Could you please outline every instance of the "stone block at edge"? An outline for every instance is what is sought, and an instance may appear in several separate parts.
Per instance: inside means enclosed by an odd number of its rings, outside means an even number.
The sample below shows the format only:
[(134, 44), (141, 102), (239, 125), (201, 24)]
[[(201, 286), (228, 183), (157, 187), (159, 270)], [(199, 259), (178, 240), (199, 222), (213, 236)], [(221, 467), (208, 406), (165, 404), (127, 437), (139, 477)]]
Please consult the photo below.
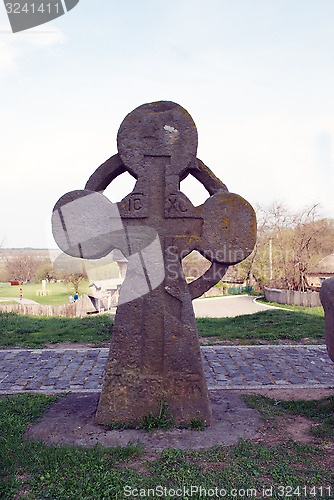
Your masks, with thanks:
[(328, 355), (334, 363), (334, 278), (331, 278), (324, 281), (320, 290), (320, 299), (324, 309), (325, 315), (325, 338)]

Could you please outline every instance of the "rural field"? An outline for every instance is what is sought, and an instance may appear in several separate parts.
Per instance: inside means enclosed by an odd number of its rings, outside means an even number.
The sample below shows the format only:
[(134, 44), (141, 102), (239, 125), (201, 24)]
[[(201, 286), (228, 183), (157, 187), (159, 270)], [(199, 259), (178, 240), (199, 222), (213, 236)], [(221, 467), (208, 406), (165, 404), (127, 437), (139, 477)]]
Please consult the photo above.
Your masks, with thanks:
[[(46, 283), (46, 295), (42, 296), (42, 284), (28, 284), (20, 286), (4, 286), (0, 287), (0, 298), (19, 298), (19, 294), (20, 288), (22, 288), (23, 294), (23, 298), (33, 300), (41, 304), (61, 305), (68, 302), (69, 295), (74, 293), (74, 287), (69, 283)], [(88, 281), (84, 280), (79, 286), (79, 291), (81, 294), (90, 292), (90, 290)]]

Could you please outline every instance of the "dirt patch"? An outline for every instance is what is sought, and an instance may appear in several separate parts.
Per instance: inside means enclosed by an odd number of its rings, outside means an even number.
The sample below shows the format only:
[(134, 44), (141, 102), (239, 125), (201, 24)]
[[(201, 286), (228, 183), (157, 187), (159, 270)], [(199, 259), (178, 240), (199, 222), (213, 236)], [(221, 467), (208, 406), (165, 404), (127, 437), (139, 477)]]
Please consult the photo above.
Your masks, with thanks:
[[(309, 443), (316, 441), (310, 430), (314, 422), (304, 417), (291, 415), (279, 416), (270, 421), (262, 420), (258, 411), (247, 407), (242, 398), (242, 394), (260, 394), (278, 400), (311, 400), (320, 399), (334, 394), (334, 389), (293, 389), (239, 390), (218, 390), (210, 391), (210, 396), (213, 413), (213, 425), (204, 431), (195, 431), (174, 429), (149, 433), (143, 430), (107, 431), (95, 424), (94, 419), (100, 394), (84, 393), (69, 394), (58, 399), (39, 422), (30, 427), (27, 432), (27, 438), (41, 439), (48, 444), (58, 444), (91, 446), (98, 443), (108, 446), (124, 446), (130, 442), (135, 443), (139, 441), (147, 452), (153, 452), (160, 451), (166, 448), (191, 449), (208, 449), (216, 445), (223, 446), (229, 446), (237, 443), (240, 438), (273, 445), (277, 445), (289, 439), (302, 443)], [(334, 444), (326, 444), (329, 446), (334, 449)], [(138, 467), (142, 467), (139, 461)]]
[(292, 439), (298, 442), (303, 443), (308, 443), (314, 441), (314, 437), (310, 432), (313, 424), (311, 420), (301, 416), (297, 416), (290, 419), (286, 424), (286, 433), (291, 436)]
[[(324, 344), (326, 340), (322, 339), (317, 340), (305, 338), (298, 341), (280, 339), (276, 344), (271, 341), (261, 340), (252, 339), (251, 343), (249, 340), (245, 341), (237, 339), (235, 340), (222, 340), (218, 337), (200, 337), (200, 345), (204, 346), (209, 345), (235, 346), (238, 345), (242, 346), (263, 345), (305, 345), (309, 344), (312, 345)], [(106, 341), (104, 342), (81, 343), (71, 342), (49, 343), (30, 348), (33, 349), (63, 349), (96, 348), (110, 348), (110, 341)], [(22, 349), (22, 347), (14, 346), (4, 346), (0, 349), (5, 350)]]
[(272, 388), (260, 389), (255, 389), (251, 390), (245, 389), (237, 389), (227, 391), (236, 394), (260, 394), (267, 397), (278, 400), (282, 400), (286, 401), (293, 400), (318, 400), (330, 396), (334, 395), (334, 388), (330, 389), (314, 388), (293, 388), (289, 389)]
[(279, 445), (288, 440), (291, 439), (297, 442), (306, 444), (309, 443), (314, 442), (315, 438), (310, 432), (311, 429), (314, 422), (304, 417), (298, 416), (289, 416), (285, 415), (284, 417), (280, 416), (276, 416), (272, 421), (265, 421), (263, 425), (255, 436), (251, 438), (253, 442), (260, 442), (269, 445)]
[(91, 446), (98, 443), (108, 446), (124, 446), (130, 442), (140, 442), (147, 451), (158, 451), (166, 448), (189, 449), (207, 449), (216, 445), (227, 446), (237, 443), (240, 438), (247, 439), (254, 437), (262, 424), (258, 413), (255, 409), (248, 408), (240, 396), (226, 391), (214, 391), (210, 396), (213, 414), (213, 425), (203, 431), (198, 431), (174, 429), (149, 433), (143, 430), (106, 431), (94, 423), (94, 418), (99, 398), (99, 394), (76, 393), (67, 395), (58, 399), (39, 422), (30, 427), (27, 432), (27, 438), (41, 439), (48, 444), (59, 444)]
[(223, 340), (218, 337), (199, 337), (200, 345), (209, 345), (238, 346), (266, 345), (317, 345), (326, 343), (324, 338), (314, 339), (304, 338), (297, 341), (288, 339), (280, 339), (275, 342), (267, 340), (259, 339), (244, 340), (240, 339), (230, 340)]
[[(271, 345), (317, 345), (325, 343), (325, 339), (314, 339), (304, 338), (299, 341), (295, 341), (287, 339), (280, 339), (276, 344), (272, 341), (268, 341), (260, 339), (251, 339), (253, 341), (236, 339), (237, 340), (223, 340), (218, 337), (200, 337), (199, 340), (202, 346), (212, 345), (233, 346)], [(72, 342), (50, 343), (44, 344), (39, 346), (31, 347), (31, 349), (64, 349), (97, 348), (110, 348), (110, 341), (104, 341), (106, 342), (86, 343)], [(5, 350), (22, 349), (22, 347), (16, 346), (2, 346), (1, 349)]]
[[(264, 443), (268, 445), (278, 445), (283, 443), (290, 439), (303, 444), (314, 443), (318, 440), (310, 433), (311, 429), (315, 424), (315, 422), (302, 416), (285, 414), (284, 416), (277, 416), (270, 420), (264, 421), (258, 432), (252, 439), (252, 441)], [(334, 389), (311, 389), (307, 388), (303, 389), (295, 389), (278, 389), (254, 390), (250, 391), (244, 390), (232, 391), (241, 394), (259, 394), (278, 401), (318, 400), (330, 396), (334, 395)], [(330, 450), (334, 449), (334, 443), (324, 446), (324, 450), (328, 445)]]
[(110, 346), (110, 341), (108, 342), (86, 343), (65, 342), (59, 343), (53, 343), (45, 344), (42, 349), (79, 349), (84, 348), (82, 349), (91, 348), (109, 348)]
[(32, 347), (8, 346), (2, 346), (0, 350), (13, 350), (18, 349), (16, 350), (29, 349), (80, 349), (99, 348), (110, 348), (110, 342), (87, 343), (71, 342), (62, 342), (60, 343), (49, 343), (37, 346)]

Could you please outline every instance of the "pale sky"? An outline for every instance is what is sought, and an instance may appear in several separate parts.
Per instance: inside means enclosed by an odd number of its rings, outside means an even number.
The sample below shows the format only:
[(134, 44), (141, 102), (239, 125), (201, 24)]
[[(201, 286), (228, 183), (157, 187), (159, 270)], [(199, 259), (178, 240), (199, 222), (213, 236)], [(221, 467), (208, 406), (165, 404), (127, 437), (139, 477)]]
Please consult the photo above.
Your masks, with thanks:
[[(117, 152), (116, 137), (119, 126), (126, 114), (141, 104), (158, 100), (171, 100), (185, 107), (197, 124), (199, 139), (198, 156), (227, 186), (230, 191), (241, 195), (254, 205), (280, 201), (296, 210), (320, 201), (324, 217), (334, 217), (333, 133), (334, 129), (334, 0), (140, 0), (81, 0), (73, 10), (54, 21), (24, 32), (12, 34), (4, 6), (0, 4), (0, 85), (1, 115), (0, 154), (0, 241), (6, 247), (55, 247), (51, 234), (50, 218), (54, 204), (65, 192), (83, 188), (88, 178), (101, 163)], [(115, 200), (132, 190), (132, 183), (114, 187)]]

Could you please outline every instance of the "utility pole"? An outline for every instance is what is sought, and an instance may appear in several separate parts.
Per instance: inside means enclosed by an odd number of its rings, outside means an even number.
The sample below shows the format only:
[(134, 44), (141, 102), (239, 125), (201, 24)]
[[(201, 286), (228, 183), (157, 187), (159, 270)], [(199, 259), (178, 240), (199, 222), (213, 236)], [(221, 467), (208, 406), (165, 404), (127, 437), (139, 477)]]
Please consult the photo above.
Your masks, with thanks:
[(273, 278), (272, 261), (272, 238), (270, 238), (269, 241), (269, 256), (270, 272), (270, 283), (271, 283)]

